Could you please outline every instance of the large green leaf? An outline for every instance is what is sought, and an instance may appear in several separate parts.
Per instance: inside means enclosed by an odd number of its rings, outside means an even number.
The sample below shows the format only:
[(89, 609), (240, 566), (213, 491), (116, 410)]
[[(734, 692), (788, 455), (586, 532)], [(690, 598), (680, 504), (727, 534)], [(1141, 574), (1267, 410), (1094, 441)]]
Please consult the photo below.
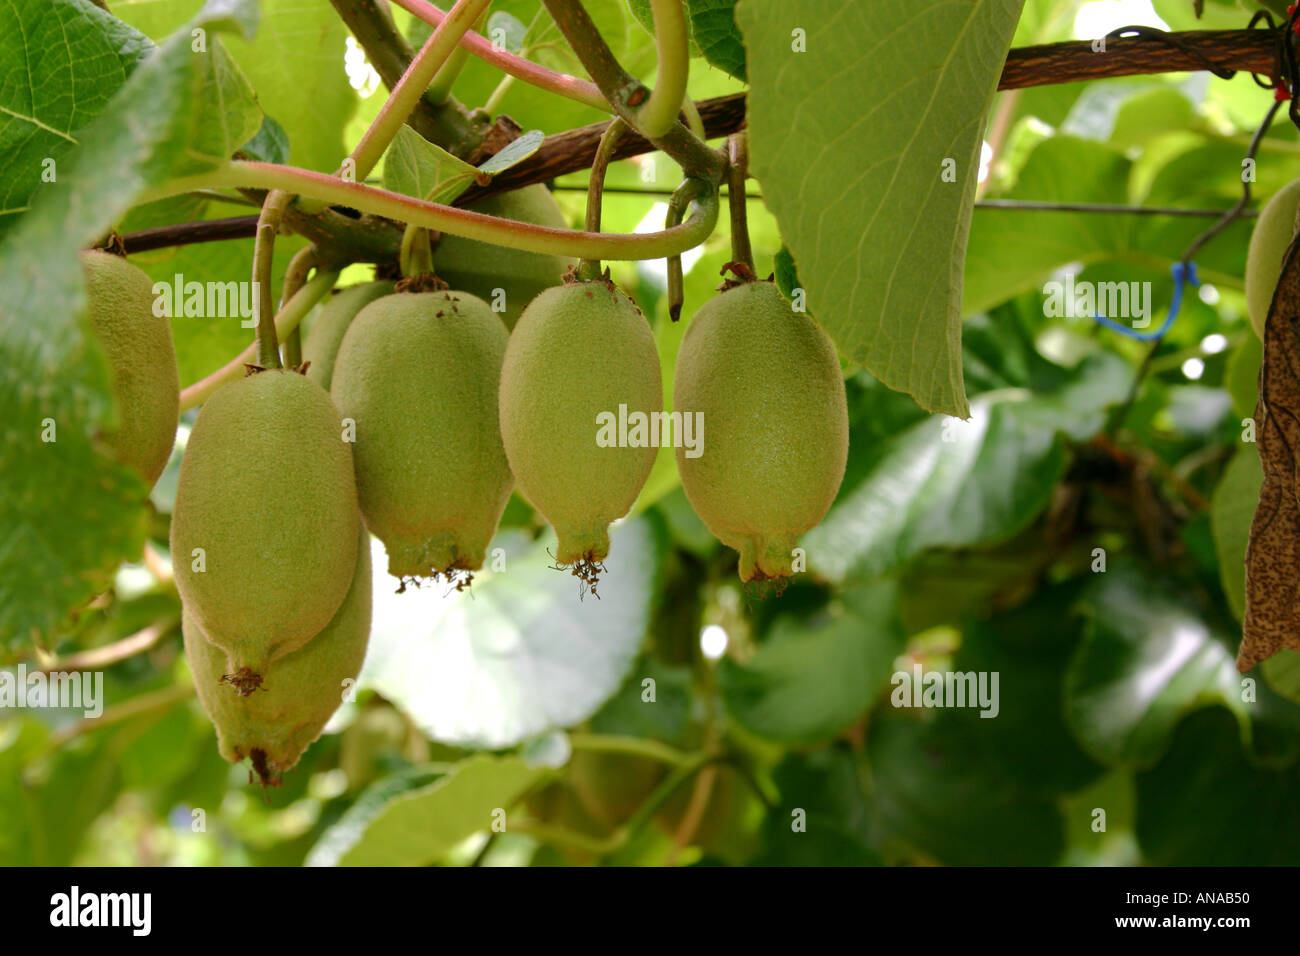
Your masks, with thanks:
[(941, 721), (891, 713), (872, 723), (868, 747), (874, 785), (874, 808), (886, 836), (913, 844), (937, 860), (950, 865), (1049, 865), (1057, 861), (1064, 847), (1064, 822), (1054, 801), (1008, 780), (997, 763), (986, 758), (982, 726), (997, 720), (984, 720), (975, 709), (964, 709)]
[[(1023, 605), (965, 627), (961, 643), (951, 666), (955, 672), (999, 674), (998, 713), (977, 728), (981, 759), (1002, 778), (1029, 791), (1051, 796), (1076, 791), (1092, 782), (1103, 770), (1080, 749), (1064, 717), (1064, 685), (1068, 664), (1081, 639), (1082, 622), (1069, 611), (1079, 589), (1074, 583), (1043, 588)], [(960, 711), (942, 711), (938, 719), (940, 723), (970, 726)], [(960, 736), (960, 726), (950, 731)]]
[[(0, 497), (0, 525), (7, 529), (0, 551), (0, 640), (37, 638), (54, 630), (66, 611), (105, 585), (98, 572), (139, 549), (145, 528), (144, 490), (138, 477), (100, 453), (95, 434), (112, 423), (115, 412), (103, 353), (89, 332), (78, 251), (106, 232), (144, 188), (162, 183), (178, 168), (193, 170), (214, 142), (215, 130), (195, 128), (199, 118), (213, 119), (203, 97), (214, 92), (212, 60), (191, 53), (191, 37), (187, 30), (167, 42), (131, 76), (81, 138), (80, 146), (66, 159), (59, 189), (44, 191), (0, 246), (0, 368), (7, 370), (0, 382), (0, 458), (6, 462), (6, 485)], [(211, 33), (254, 27), (257, 8), (246, 0), (216, 2), (193, 23)], [(57, 426), (57, 441), (41, 441), (46, 419)], [(234, 104), (220, 126), (232, 128), (241, 122)]]
[[(520, 758), (477, 755), (451, 767), (433, 782), (409, 789), (410, 776), (404, 777), (400, 785), (381, 790), (385, 782), (377, 784), (364, 800), (367, 812), (341, 822), (336, 832), (326, 832), (308, 860), (309, 865), (384, 866), (419, 866), (437, 862), (459, 843), (475, 833), (492, 829), (499, 813), (509, 811), (513, 804), (548, 772), (543, 768), (530, 765)], [(509, 819), (508, 812), (503, 821), (508, 833)]]
[(742, 80), (746, 79), (746, 53), (735, 18), (736, 0), (688, 0), (687, 14), (693, 40), (709, 63)]
[(751, 88), (747, 110), (753, 168), (806, 286), (808, 307), (846, 355), (891, 387), (910, 393), (925, 409), (966, 417), (969, 411), (961, 375), (961, 279), (978, 171), (984, 120), (1021, 8), (1020, 0), (984, 0), (958, 5), (942, 0), (883, 0), (855, 5), (831, 0), (740, 0), (735, 15), (745, 39)]
[(853, 756), (841, 745), (806, 754), (789, 753), (773, 771), (773, 780), (780, 792), (780, 800), (764, 820), (762, 830), (763, 850), (753, 863), (760, 866), (857, 866), (880, 865), (882, 861), (871, 843), (872, 825), (860, 775)]
[(110, 98), (153, 47), (148, 39), (87, 0), (16, 0), (0, 8), (0, 83), (0, 226), (0, 235), (12, 228), (42, 183), (56, 184), (62, 159), (78, 143), (77, 132), (101, 112)]
[(1154, 581), (1125, 566), (1111, 567), (1100, 575), (1086, 601), (1091, 614), (1085, 641), (1071, 663), (1067, 680), (1066, 718), (1087, 752), (1109, 766), (1150, 767), (1166, 749), (1171, 731), (1185, 714), (1209, 701), (1221, 703), (1246, 723), (1248, 713), (1241, 699), (1240, 676), (1235, 669), (1233, 644), (1226, 635), (1213, 631), (1196, 613), (1164, 592)]
[(1300, 829), (1294, 824), (1300, 812), (1300, 765), (1270, 770), (1253, 766), (1242, 746), (1232, 717), (1219, 708), (1208, 708), (1189, 717), (1178, 729), (1166, 755), (1152, 769), (1136, 776), (1138, 805), (1137, 836), (1148, 862), (1163, 866), (1293, 865), (1300, 856)]
[[(256, 34), (247, 40), (231, 39), (228, 50), (256, 90), (263, 110), (278, 121), (289, 138), (291, 163), (302, 167), (324, 171), (335, 170), (346, 155), (342, 133), (357, 107), (358, 97), (349, 85), (344, 64), (348, 31), (340, 17), (329, 3), (303, 3), (299, 0), (260, 0), (261, 17)], [(198, 8), (202, 0), (143, 0), (115, 5), (123, 19), (154, 38), (169, 35)]]
[(554, 537), (534, 543), (503, 533), (492, 545), (505, 548), (505, 571), (477, 573), (471, 589), (455, 594), (436, 584), (396, 595), (381, 545), (375, 544), (376, 593), (370, 652), (360, 682), (375, 689), (403, 709), (424, 732), (439, 742), (499, 750), (554, 728), (571, 726), (591, 716), (622, 682), (646, 632), (659, 576), (661, 549), (658, 534), (647, 519), (633, 519), (615, 529), (597, 597), (589, 593), (580, 601), (577, 579), (553, 567)]
[[(1046, 505), (1068, 462), (1060, 434), (1084, 442), (1101, 427), (1105, 408), (1125, 398), (1132, 378), (1127, 364), (1103, 352), (1083, 362), (1062, 388), (1042, 395), (1018, 389), (986, 393), (972, 402), (970, 422), (931, 416), (896, 435), (877, 451), (862, 455), (869, 463), (863, 471), (848, 475), (836, 501), (823, 523), (803, 537), (811, 565), (837, 582), (851, 576), (873, 577), (897, 568), (928, 547), (954, 548), (999, 543), (1025, 526)], [(876, 427), (869, 421), (850, 430), (850, 448), (871, 448), (871, 437), (859, 433)]]
[(854, 594), (852, 607), (837, 608), (820, 618), (785, 616), (778, 618), (753, 658), (740, 665), (724, 659), (717, 678), (729, 712), (744, 726), (769, 740), (809, 743), (830, 738), (864, 713), (885, 685), (902, 648), (904, 636), (897, 615), (897, 592), (892, 583), (879, 583)]

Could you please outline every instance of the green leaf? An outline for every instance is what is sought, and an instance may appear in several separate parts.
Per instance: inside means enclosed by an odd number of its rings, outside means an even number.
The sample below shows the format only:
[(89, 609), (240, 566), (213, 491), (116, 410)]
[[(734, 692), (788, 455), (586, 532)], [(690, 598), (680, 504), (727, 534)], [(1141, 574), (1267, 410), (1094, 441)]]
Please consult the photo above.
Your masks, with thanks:
[(1270, 687), (1280, 695), (1293, 702), (1300, 703), (1300, 653), (1285, 648), (1261, 662), (1261, 669)]
[[(1037, 287), (1055, 270), (1070, 262), (1093, 262), (1129, 247), (1134, 217), (994, 209), (976, 211), (972, 224), (965, 276), (964, 308), (969, 312), (982, 311), (1018, 293)], [(1061, 202), (1124, 201), (1132, 162), (1109, 146), (1058, 135), (1041, 143), (1027, 161), (1013, 190), (1004, 198)]]
[(1300, 789), (1300, 764), (1274, 770), (1255, 768), (1245, 753), (1231, 716), (1219, 708), (1207, 708), (1186, 719), (1177, 731), (1166, 755), (1149, 771), (1137, 775), (1137, 836), (1147, 862), (1159, 866), (1184, 866), (1291, 865), (1300, 854), (1300, 830), (1295, 825)]
[(1228, 358), (1224, 376), (1224, 386), (1232, 397), (1234, 413), (1241, 419), (1252, 418), (1258, 401), (1259, 373), (1263, 356), (1263, 344), (1257, 336), (1248, 333)]
[[(901, 566), (926, 548), (953, 548), (995, 544), (1018, 532), (1044, 508), (1068, 465), (1060, 434), (1085, 442), (1103, 425), (1105, 408), (1124, 399), (1131, 384), (1131, 370), (1121, 359), (1102, 353), (1085, 360), (1062, 388), (1040, 395), (1017, 389), (986, 393), (972, 402), (970, 422), (932, 416), (893, 436), (877, 451), (858, 456), (825, 520), (803, 537), (811, 565), (834, 581), (879, 575)], [(850, 448), (872, 448), (876, 423), (869, 418), (850, 427)]]
[(787, 299), (793, 299), (795, 288), (802, 288), (797, 272), (793, 257), (786, 246), (783, 245), (774, 258), (774, 276), (778, 288)]
[(361, 842), (372, 822), (379, 817), (393, 800), (404, 794), (421, 789), (445, 777), (450, 768), (442, 765), (409, 767), (374, 782), (348, 808), (341, 818), (325, 831), (305, 859), (304, 867), (336, 866), (344, 856)]
[(978, 712), (966, 708), (945, 721), (924, 721), (900, 714), (888, 714), (872, 723), (867, 751), (875, 787), (875, 813), (886, 836), (907, 841), (944, 864), (960, 866), (1042, 866), (1056, 863), (1064, 847), (1064, 822), (1054, 801), (1010, 782), (997, 764), (986, 759), (982, 725), (994, 722), (980, 718)]
[(1258, 503), (1263, 474), (1258, 455), (1253, 445), (1247, 445), (1238, 451), (1226, 467), (1212, 498), (1210, 515), (1221, 581), (1232, 612), (1239, 620), (1245, 615), (1245, 557), (1253, 516)]
[(416, 198), (436, 202), (449, 203), (471, 186), (479, 172), (474, 167), (425, 139), (408, 126), (402, 126), (384, 156), (382, 179), (384, 188)]
[(494, 11), (488, 18), (485, 36), (494, 43), (513, 53), (517, 54), (522, 50), (527, 31), (527, 26), (514, 16), (504, 11)]
[(288, 163), (289, 149), (289, 140), (284, 128), (273, 117), (265, 116), (256, 134), (240, 147), (239, 153), (252, 160), (278, 164)]
[(478, 166), (479, 172), (495, 175), (521, 162), (536, 152), (542, 144), (544, 137), (543, 131), (534, 129), (525, 132)]
[[(966, 417), (969, 412), (961, 373), (961, 283), (985, 117), (1021, 8), (1020, 0), (981, 0), (956, 6), (944, 0), (877, 0), (868, 4), (847, 4), (833, 0), (740, 0), (735, 15), (745, 39), (751, 85), (747, 106), (752, 168), (805, 281), (808, 307), (846, 355), (891, 387), (907, 392), (925, 409)], [(956, 179), (944, 182), (945, 167)]]
[[(508, 810), (528, 790), (549, 773), (545, 768), (528, 765), (522, 758), (477, 755), (455, 765), (432, 783), (392, 795), (361, 827), (349, 827), (347, 843), (327, 832), (309, 859), (310, 865), (381, 866), (423, 866), (439, 861), (459, 843), (476, 833), (492, 829), (496, 814)], [(330, 843), (328, 851), (321, 849), (328, 839)], [(509, 815), (504, 820), (508, 833)]]
[(692, 39), (708, 62), (740, 80), (746, 80), (746, 52), (735, 17), (736, 0), (688, 0), (688, 18)]
[(381, 545), (375, 542), (375, 605), (370, 648), (360, 684), (373, 688), (408, 714), (419, 728), (435, 740), (459, 746), (500, 749), (555, 728), (569, 727), (590, 717), (622, 683), (646, 632), (659, 576), (661, 542), (646, 519), (634, 519), (614, 528), (610, 556), (598, 587), (599, 599), (589, 594), (579, 602), (577, 579), (553, 567), (554, 537), (534, 543), (503, 533), (492, 544), (504, 548), (504, 573), (478, 572), (468, 592), (445, 595), (437, 585), (396, 595)]
[(1111, 567), (1099, 576), (1085, 602), (1092, 612), (1084, 641), (1071, 664), (1066, 681), (1066, 717), (1082, 746), (1096, 759), (1110, 766), (1143, 767), (1154, 764), (1167, 747), (1171, 732), (1184, 715), (1210, 701), (1223, 704), (1240, 718), (1245, 732), (1247, 712), (1241, 700), (1240, 677), (1234, 666), (1235, 646), (1228, 636), (1212, 630), (1197, 614), (1175, 601), (1154, 581), (1127, 567)]
[(153, 48), (148, 39), (87, 0), (15, 0), (0, 8), (0, 61), (6, 68), (0, 75), (0, 155), (4, 173), (0, 178), (0, 236), (13, 227), (37, 191), (58, 182), (59, 167), (66, 154), (78, 143), (78, 131), (97, 116), (117, 90)]
[(842, 744), (808, 754), (788, 753), (772, 773), (781, 798), (764, 820), (762, 828), (763, 851), (752, 863), (757, 866), (864, 866), (881, 865), (882, 861), (869, 841), (871, 826), (867, 804), (853, 757)]
[(783, 615), (775, 621), (768, 636), (752, 658), (740, 665), (726, 658), (718, 670), (719, 687), (730, 714), (751, 731), (770, 740), (804, 743), (829, 739), (859, 717), (872, 703), (891, 675), (895, 658), (903, 650), (904, 636), (897, 615), (897, 590), (891, 582), (873, 584), (855, 596), (853, 608), (838, 608), (816, 619)]
[(190, 117), (183, 150), (168, 173), (170, 177), (201, 173), (229, 159), (247, 142), (256, 135), (263, 121), (256, 94), (249, 82), (219, 40), (213, 36), (208, 42), (209, 48), (207, 54), (197, 54), (199, 87), (195, 92), (196, 109)]
[[(590, 719), (590, 729), (597, 734), (646, 737), (670, 744), (681, 744), (689, 722), (691, 699), (691, 676), (688, 668), (665, 665), (649, 657), (642, 657), (631, 669), (625, 682)], [(654, 681), (654, 701), (645, 700), (643, 683), (647, 678)]]
[(300, 0), (260, 0), (261, 18), (256, 35), (247, 41), (232, 39), (228, 49), (256, 90), (262, 108), (282, 125), (290, 144), (289, 160), (296, 166), (323, 171), (334, 171), (347, 154), (342, 135), (360, 100), (349, 84), (343, 60), (348, 29), (338, 14), (328, 3), (303, 4)]
[[(1082, 637), (1082, 622), (1069, 611), (1080, 589), (1073, 583), (1043, 588), (1021, 606), (966, 627), (952, 665), (953, 671), (999, 674), (998, 716), (986, 719), (978, 729), (981, 758), (1004, 779), (1029, 791), (1053, 796), (1076, 791), (1094, 781), (1103, 770), (1080, 749), (1064, 716), (1064, 684), (1067, 667)], [(964, 712), (942, 711), (938, 721), (967, 724)]]
[[(38, 638), (55, 630), (66, 611), (103, 587), (102, 571), (139, 550), (145, 532), (144, 489), (138, 477), (102, 454), (96, 446), (96, 433), (111, 423), (115, 413), (104, 355), (89, 330), (78, 250), (102, 236), (144, 188), (164, 182), (176, 168), (196, 169), (216, 133), (193, 128), (197, 117), (211, 115), (201, 96), (214, 90), (212, 58), (193, 54), (188, 29), (169, 40), (132, 75), (80, 138), (80, 145), (65, 161), (59, 189), (44, 191), (0, 245), (0, 368), (8, 370), (0, 379), (0, 459), (15, 463), (0, 502), (0, 525), (8, 531), (0, 552), (0, 642)], [(216, 32), (256, 16), (256, 6), (246, 0), (223, 0), (194, 21), (194, 27)], [(55, 423), (57, 441), (41, 441), (45, 421)], [(190, 148), (196, 134), (200, 149)]]

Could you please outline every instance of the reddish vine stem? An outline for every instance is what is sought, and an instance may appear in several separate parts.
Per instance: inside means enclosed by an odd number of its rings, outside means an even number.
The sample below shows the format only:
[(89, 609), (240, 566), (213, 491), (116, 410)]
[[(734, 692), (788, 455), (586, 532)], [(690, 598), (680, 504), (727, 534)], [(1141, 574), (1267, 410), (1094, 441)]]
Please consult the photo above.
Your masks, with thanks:
[[(1100, 78), (1198, 69), (1202, 66), (1179, 48), (1142, 38), (1109, 39), (1106, 53), (1094, 53), (1088, 41), (1019, 48), (1010, 52), (998, 87), (1003, 90)], [(456, 200), (455, 206), (469, 206), (486, 197), (589, 168), (608, 123), (600, 122), (547, 137), (541, 148), (527, 160), (495, 176), (486, 187), (473, 187)], [(368, 216), (359, 220), (331, 209), (308, 217), (288, 209), (285, 214), (285, 225), (319, 245), (323, 254), (352, 253), (358, 262), (394, 260), (398, 253), (402, 231)], [(1220, 67), (1274, 76), (1274, 42), (1267, 30), (1199, 31), (1175, 34)], [(124, 236), (127, 254), (179, 244), (254, 236), (256, 216), (165, 226)], [(708, 139), (732, 134), (745, 126), (745, 95), (736, 94), (697, 103)], [(655, 150), (655, 146), (629, 129), (620, 139), (610, 158), (623, 159)]]

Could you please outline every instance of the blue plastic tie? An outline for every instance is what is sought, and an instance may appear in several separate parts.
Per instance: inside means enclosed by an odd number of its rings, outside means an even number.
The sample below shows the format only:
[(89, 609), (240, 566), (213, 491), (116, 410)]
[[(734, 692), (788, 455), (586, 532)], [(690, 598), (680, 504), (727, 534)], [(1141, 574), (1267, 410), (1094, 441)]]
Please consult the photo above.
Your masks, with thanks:
[(1095, 322), (1131, 338), (1142, 341), (1152, 341), (1164, 336), (1177, 317), (1181, 307), (1184, 286), (1186, 282), (1199, 287), (1200, 282), (1194, 261), (1184, 263), (1180, 261), (1171, 264), (1171, 274), (1174, 280), (1174, 288), (1170, 305), (1166, 319), (1160, 328), (1154, 331), (1141, 331), (1100, 315), (1094, 315)]

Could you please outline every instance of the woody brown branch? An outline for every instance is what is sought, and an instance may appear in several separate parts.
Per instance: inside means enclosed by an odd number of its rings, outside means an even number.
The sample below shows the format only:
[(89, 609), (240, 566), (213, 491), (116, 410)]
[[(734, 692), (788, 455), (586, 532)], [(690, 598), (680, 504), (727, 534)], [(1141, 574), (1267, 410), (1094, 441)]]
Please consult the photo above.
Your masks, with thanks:
[[(1012, 49), (1008, 55), (998, 87), (1003, 90), (1125, 76), (1203, 70), (1207, 61), (1219, 69), (1253, 72), (1272, 77), (1276, 69), (1273, 34), (1266, 30), (1190, 31), (1171, 34), (1199, 56), (1152, 37), (1108, 39), (1105, 52), (1094, 52), (1090, 40)], [(482, 198), (589, 168), (607, 123), (602, 122), (546, 137), (540, 149), (525, 161), (495, 176), (486, 187), (472, 187), (455, 202), (464, 207)], [(743, 127), (745, 116), (744, 93), (701, 101), (698, 105), (708, 139), (723, 137)], [(124, 236), (127, 252), (216, 238), (204, 223), (190, 223)], [(322, 244), (328, 253), (332, 243), (339, 243), (338, 255), (346, 257), (354, 222), (344, 222), (337, 212), (325, 211), (341, 229), (317, 230), (303, 217), (290, 221), (291, 227)], [(397, 225), (377, 236), (373, 223), (367, 223), (365, 251), (360, 261), (372, 261), (389, 250), (396, 257), (401, 231)], [(619, 142), (613, 158), (626, 158), (652, 151), (652, 144), (630, 131)], [(219, 238), (251, 237), (256, 217), (248, 217), (246, 227), (232, 227)]]

